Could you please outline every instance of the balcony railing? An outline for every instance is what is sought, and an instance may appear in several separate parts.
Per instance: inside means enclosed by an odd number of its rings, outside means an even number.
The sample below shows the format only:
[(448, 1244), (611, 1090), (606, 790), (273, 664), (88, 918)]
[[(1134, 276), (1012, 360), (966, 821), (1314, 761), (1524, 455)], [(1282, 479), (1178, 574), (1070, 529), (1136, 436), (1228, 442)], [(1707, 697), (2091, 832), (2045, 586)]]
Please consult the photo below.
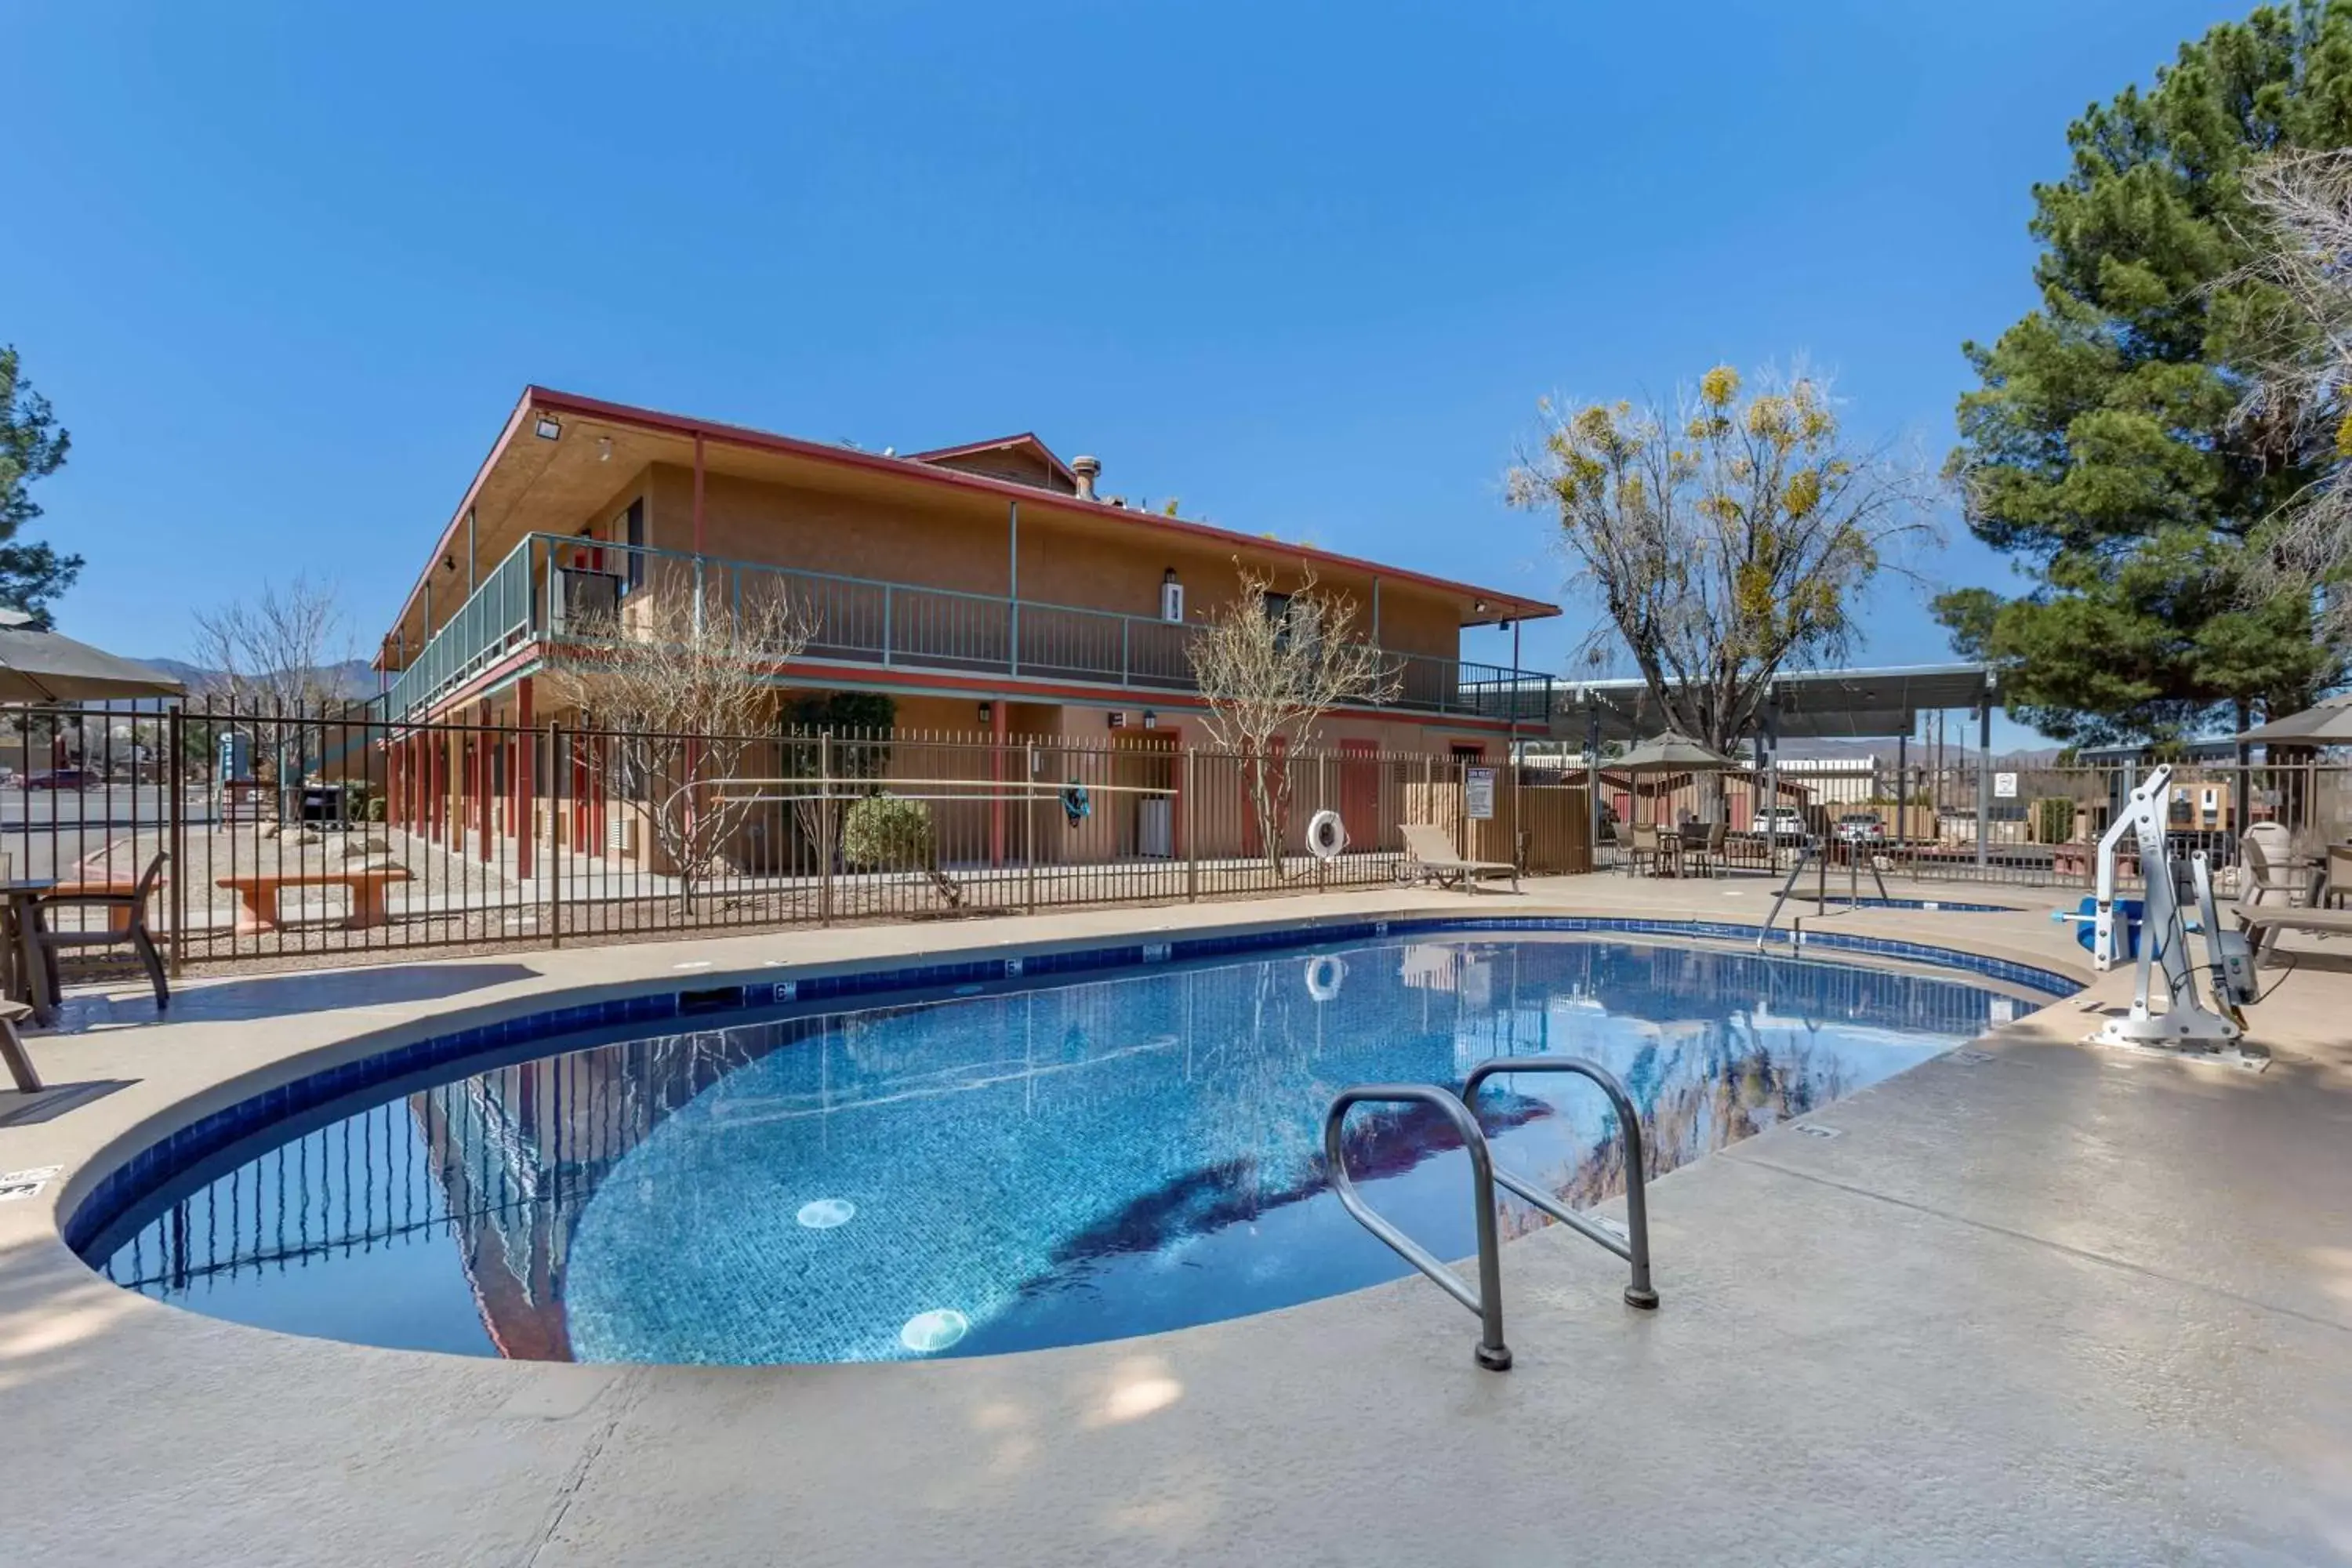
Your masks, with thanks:
[[(601, 629), (638, 594), (690, 593), (732, 621), (752, 605), (782, 598), (810, 638), (802, 658), (810, 662), (908, 670), (993, 675), (1145, 694), (1190, 692), (1197, 689), (1186, 649), (1198, 626), (1117, 613), (535, 534), (502, 561), (391, 682), (386, 708), (394, 718), (416, 714), (509, 658), (539, 643), (578, 640), (593, 621)], [(1420, 655), (1396, 654), (1400, 689), (1382, 708), (1414, 713), (1507, 720), (1539, 725), (1549, 721), (1552, 680), (1546, 675)]]

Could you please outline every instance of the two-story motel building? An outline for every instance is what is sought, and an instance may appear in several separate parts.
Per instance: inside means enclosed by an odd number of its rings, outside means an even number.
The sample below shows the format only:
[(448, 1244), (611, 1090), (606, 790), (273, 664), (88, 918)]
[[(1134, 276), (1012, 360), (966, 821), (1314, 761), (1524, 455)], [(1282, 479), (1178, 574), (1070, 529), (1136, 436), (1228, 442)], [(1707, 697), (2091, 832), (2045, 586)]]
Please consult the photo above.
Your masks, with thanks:
[[(1396, 656), (1402, 688), (1390, 701), (1333, 715), (1318, 742), (1342, 752), (1502, 756), (1508, 731), (1534, 732), (1549, 720), (1548, 678), (1459, 661), (1463, 628), (1559, 614), (1556, 605), (1431, 574), (1129, 508), (1097, 492), (1094, 458), (1062, 459), (1031, 434), (898, 457), (629, 406), (528, 386), (427, 558), (379, 651), (387, 717), (397, 726), (440, 721), (516, 729), (593, 718), (561, 710), (544, 674), (563, 654), (567, 622), (689, 583), (714, 606), (781, 592), (810, 634), (802, 657), (771, 673), (780, 695), (856, 689), (888, 694), (901, 728), (1024, 737), (1152, 739), (1168, 745), (1206, 742), (1185, 645), (1198, 625), (1233, 597), (1243, 564), (1273, 574), (1278, 591), (1311, 570), (1326, 587), (1351, 596), (1371, 640)], [(479, 795), (491, 832), (510, 834), (533, 815), (517, 783), (532, 771), (521, 756), (497, 760), (423, 733), (394, 753), (394, 777), (423, 773), (452, 802)]]

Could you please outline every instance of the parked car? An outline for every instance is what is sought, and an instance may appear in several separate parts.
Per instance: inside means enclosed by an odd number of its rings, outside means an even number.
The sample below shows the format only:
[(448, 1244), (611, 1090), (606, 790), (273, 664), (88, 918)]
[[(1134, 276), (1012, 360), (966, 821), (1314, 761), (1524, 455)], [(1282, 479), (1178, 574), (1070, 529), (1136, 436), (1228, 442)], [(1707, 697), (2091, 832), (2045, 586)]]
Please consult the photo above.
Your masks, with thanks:
[(1767, 810), (1763, 813), (1756, 829), (1757, 833), (1776, 842), (1801, 842), (1809, 835), (1802, 813), (1797, 808), (1784, 806)]
[(77, 768), (66, 768), (26, 774), (22, 781), (22, 787), (27, 790), (81, 790), (89, 788), (96, 782), (94, 774), (88, 770)]
[(1841, 816), (1837, 822), (1836, 836), (1842, 841), (1860, 844), (1879, 845), (1885, 842), (1886, 835), (1885, 821), (1875, 813), (1853, 813)]

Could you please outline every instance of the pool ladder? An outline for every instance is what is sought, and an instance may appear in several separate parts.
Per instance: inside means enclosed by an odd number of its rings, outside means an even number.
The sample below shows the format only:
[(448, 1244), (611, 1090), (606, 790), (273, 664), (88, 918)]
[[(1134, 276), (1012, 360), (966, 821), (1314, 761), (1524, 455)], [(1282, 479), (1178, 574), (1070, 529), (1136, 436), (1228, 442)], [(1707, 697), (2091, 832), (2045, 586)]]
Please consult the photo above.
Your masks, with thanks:
[[(1351, 1086), (1334, 1098), (1324, 1122), (1325, 1153), (1331, 1188), (1345, 1209), (1377, 1237), (1481, 1319), (1481, 1335), (1474, 1355), (1479, 1366), (1496, 1372), (1509, 1369), (1513, 1358), (1504, 1338), (1501, 1279), (1494, 1192), (1497, 1184), (1631, 1264), (1631, 1280), (1622, 1296), (1629, 1306), (1654, 1310), (1660, 1300), (1652, 1283), (1645, 1199), (1645, 1154), (1640, 1121), (1627, 1093), (1616, 1077), (1593, 1061), (1574, 1057), (1498, 1058), (1479, 1065), (1466, 1077), (1460, 1097), (1432, 1084), (1377, 1083)], [(1517, 1072), (1564, 1072), (1590, 1078), (1609, 1097), (1624, 1138), (1626, 1168), (1626, 1235), (1622, 1238), (1525, 1179), (1494, 1167), (1486, 1136), (1473, 1110), (1482, 1083), (1491, 1077)], [(1470, 1159), (1477, 1243), (1478, 1286), (1475, 1290), (1444, 1263), (1367, 1205), (1347, 1172), (1341, 1133), (1349, 1109), (1368, 1103), (1416, 1103), (1434, 1108), (1454, 1125)]]
[[(1756, 939), (1755, 951), (1761, 952), (1785, 902), (1790, 896), (1809, 862), (1817, 868), (1816, 910), (1825, 913), (1827, 906), (1827, 858), (1820, 844), (1810, 840), (1801, 847)], [(1849, 910), (1860, 908), (1858, 877), (1865, 846), (1856, 843), (1849, 846)], [(1870, 868), (1882, 901), (1889, 898), (1874, 853), (1868, 857)]]

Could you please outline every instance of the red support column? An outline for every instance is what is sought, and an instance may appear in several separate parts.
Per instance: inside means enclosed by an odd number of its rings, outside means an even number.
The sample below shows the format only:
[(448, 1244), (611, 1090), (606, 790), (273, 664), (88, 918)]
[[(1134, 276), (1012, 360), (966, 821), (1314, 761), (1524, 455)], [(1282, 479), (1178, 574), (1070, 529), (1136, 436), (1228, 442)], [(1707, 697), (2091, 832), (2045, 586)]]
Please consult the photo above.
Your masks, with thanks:
[(992, 779), (997, 786), (992, 793), (991, 817), (991, 865), (1002, 867), (1005, 862), (1007, 836), (1006, 804), (1003, 786), (1005, 777), (1005, 748), (1009, 727), (1009, 703), (1000, 700), (992, 704)]
[(536, 792), (534, 785), (536, 751), (532, 744), (533, 706), (532, 679), (527, 676), (518, 681), (516, 691), (515, 730), (511, 741), (509, 776), (509, 828), (515, 838), (515, 864), (517, 879), (530, 879), (533, 869)]
[(604, 763), (607, 741), (600, 735), (589, 743), (586, 785), (590, 806), (588, 825), (591, 843), (595, 853), (603, 855), (609, 847), (607, 822), (607, 795)]
[(478, 828), (478, 857), (487, 865), (494, 860), (496, 847), (494, 820), (495, 784), (494, 752), (495, 736), (489, 726), (493, 715), (487, 700), (481, 706), (478, 721), (482, 727), (476, 733), (474, 744), (475, 759), (476, 817)]

